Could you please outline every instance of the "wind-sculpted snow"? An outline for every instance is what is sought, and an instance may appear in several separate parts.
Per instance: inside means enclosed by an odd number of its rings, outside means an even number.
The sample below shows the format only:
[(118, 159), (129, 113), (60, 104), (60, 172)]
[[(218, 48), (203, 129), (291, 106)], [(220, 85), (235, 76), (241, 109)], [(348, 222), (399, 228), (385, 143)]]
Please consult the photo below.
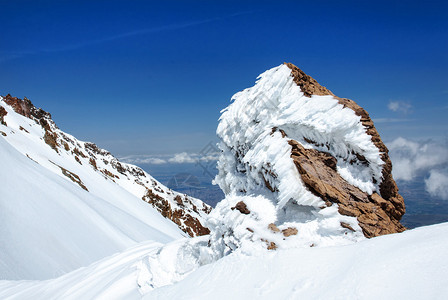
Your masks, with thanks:
[[(289, 227), (299, 230), (297, 236), (286, 238), (295, 242), (272, 242), (268, 234), (255, 231), (252, 235), (266, 241), (269, 249), (290, 245), (328, 245), (327, 240), (336, 244), (346, 241), (357, 241), (364, 235), (368, 237), (405, 230), (398, 221), (404, 211), (403, 201), (390, 174), (391, 165), (387, 155), (387, 150), (378, 135), (367, 113), (351, 100), (338, 98), (292, 64), (284, 64), (267, 71), (260, 75), (255, 85), (234, 95), (231, 103), (222, 113), (217, 131), (222, 152), (218, 162), (219, 173), (215, 179), (227, 197), (248, 196), (252, 199), (261, 196), (270, 201), (276, 216), (271, 222), (278, 228)], [(218, 206), (222, 214), (231, 207)], [(311, 224), (315, 224), (315, 229), (310, 230)], [(388, 178), (384, 185), (384, 175)]]
[[(218, 164), (219, 174), (215, 179), (230, 200), (235, 195), (261, 195), (265, 200), (257, 202), (256, 197), (251, 197), (254, 209), (263, 202), (270, 203), (273, 217), (269, 222), (281, 227), (291, 226), (299, 230), (299, 235), (288, 239), (295, 240), (289, 243), (276, 242), (276, 246), (280, 244), (317, 246), (322, 244), (338, 243), (344, 240), (359, 240), (363, 236), (355, 218), (341, 216), (335, 206), (321, 210), (325, 205), (325, 201), (307, 189), (291, 157), (292, 148), (288, 141), (292, 139), (299, 141), (306, 147), (328, 152), (337, 159), (337, 170), (344, 179), (366, 192), (371, 193), (379, 189), (378, 184), (381, 180), (381, 167), (383, 163), (380, 157), (378, 148), (374, 145), (360, 122), (360, 118), (351, 109), (345, 108), (331, 96), (316, 96), (306, 97), (291, 76), (291, 70), (285, 64), (262, 73), (255, 86), (233, 95), (232, 104), (222, 112), (217, 132), (221, 140), (220, 146), (222, 153)], [(267, 234), (267, 222), (261, 221), (264, 227), (262, 231), (255, 230), (254, 236), (270, 242), (276, 240), (274, 233)], [(368, 166), (357, 163), (350, 163), (355, 155), (362, 155), (369, 162)], [(229, 211), (231, 206), (223, 207), (225, 200), (216, 208)], [(355, 232), (341, 227), (341, 222), (348, 224)], [(245, 235), (252, 234), (246, 230)], [(328, 243), (323, 241), (328, 238)]]
[[(301, 206), (291, 203), (286, 204), (280, 212), (269, 198), (259, 195), (257, 196), (227, 196), (225, 200), (221, 201), (209, 216), (208, 225), (211, 231), (210, 246), (219, 257), (227, 255), (238, 249), (244, 253), (249, 254), (267, 249), (273, 250), (303, 247), (322, 247), (336, 245), (349, 244), (364, 239), (361, 231), (355, 220), (351, 217), (340, 215), (337, 210), (337, 206), (328, 207), (318, 210), (310, 206)], [(237, 207), (238, 203), (245, 203), (248, 214), (241, 213)], [(358, 232), (353, 232), (341, 226), (341, 222), (348, 224)], [(286, 234), (290, 230), (292, 234)]]

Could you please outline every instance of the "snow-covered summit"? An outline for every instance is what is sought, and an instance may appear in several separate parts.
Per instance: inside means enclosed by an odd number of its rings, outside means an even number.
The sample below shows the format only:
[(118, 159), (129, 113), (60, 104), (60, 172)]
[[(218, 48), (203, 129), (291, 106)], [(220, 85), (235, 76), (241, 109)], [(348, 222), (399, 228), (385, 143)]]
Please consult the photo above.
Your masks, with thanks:
[[(222, 151), (218, 164), (219, 173), (215, 179), (229, 199), (247, 198), (223, 202), (217, 206), (221, 216), (244, 205), (247, 209), (242, 215), (263, 224), (265, 233), (261, 234), (252, 228), (244, 232), (244, 236), (265, 240), (268, 247), (279, 247), (278, 243), (316, 246), (341, 240), (350, 241), (405, 230), (399, 221), (404, 211), (404, 204), (391, 175), (391, 164), (387, 154), (387, 149), (382, 142), (367, 113), (353, 101), (336, 97), (328, 90), (292, 64), (283, 64), (261, 74), (255, 85), (234, 95), (231, 104), (222, 111), (217, 133), (221, 140), (219, 146)], [(259, 205), (270, 211), (268, 221), (250, 212), (260, 210)], [(295, 234), (292, 238), (273, 234), (291, 228)], [(219, 220), (223, 225), (226, 220)], [(260, 197), (267, 200), (261, 202)]]

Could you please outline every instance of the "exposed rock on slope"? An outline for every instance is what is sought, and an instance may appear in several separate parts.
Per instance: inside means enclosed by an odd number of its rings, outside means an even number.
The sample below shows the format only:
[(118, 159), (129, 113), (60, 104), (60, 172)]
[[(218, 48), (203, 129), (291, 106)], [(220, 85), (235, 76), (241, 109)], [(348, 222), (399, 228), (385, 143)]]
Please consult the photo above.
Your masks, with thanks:
[[(122, 163), (109, 152), (98, 147), (92, 143), (79, 141), (74, 137), (60, 130), (53, 121), (50, 114), (41, 109), (34, 106), (28, 98), (22, 99), (9, 95), (0, 98), (0, 118), (3, 136), (8, 142), (29, 158), (44, 166), (67, 179), (83, 189), (101, 196), (102, 191), (95, 187), (95, 183), (91, 179), (105, 180), (120, 186), (137, 197), (147, 202), (155, 208), (165, 217), (177, 224), (180, 229), (192, 236), (207, 234), (209, 230), (203, 226), (205, 216), (210, 212), (211, 208), (200, 200), (173, 191), (164, 186), (138, 167), (133, 165)], [(36, 145), (31, 148), (24, 146), (31, 143)], [(46, 147), (53, 149), (46, 152)], [(31, 140), (29, 143), (22, 140)]]
[[(295, 240), (295, 244), (316, 246), (330, 244), (339, 239), (359, 240), (360, 236), (371, 237), (405, 230), (399, 222), (405, 211), (404, 202), (391, 175), (392, 166), (387, 150), (367, 112), (351, 100), (337, 97), (330, 91), (292, 64), (284, 64), (260, 74), (255, 86), (233, 95), (232, 104), (223, 111), (217, 132), (221, 140), (220, 146), (222, 153), (218, 162), (219, 173), (215, 180), (227, 196), (246, 197), (252, 206), (247, 209), (252, 211), (256, 202), (251, 197), (258, 195), (269, 200), (273, 205), (271, 209), (276, 216), (273, 225), (283, 231), (293, 224), (298, 233), (287, 238)], [(273, 240), (280, 248), (284, 242), (264, 231), (254, 232), (249, 239), (259, 235), (267, 243)], [(233, 207), (222, 204), (217, 207), (224, 213)], [(261, 218), (251, 214), (247, 217), (259, 222)], [(238, 236), (235, 240), (247, 238), (248, 232)]]
[(0, 124), (7, 126), (6, 122), (4, 120), (4, 116), (8, 115), (7, 114), (7, 111), (2, 107), (0, 107)]
[[(142, 199), (155, 207), (164, 217), (168, 218), (178, 225), (180, 229), (192, 236), (198, 236), (210, 234), (210, 230), (202, 225), (198, 218), (193, 217), (189, 211), (191, 210), (199, 215), (211, 213), (211, 207), (202, 202), (202, 207), (197, 207), (187, 195), (183, 195), (177, 194), (174, 198), (177, 205), (172, 205), (172, 203), (158, 194), (148, 188)], [(189, 210), (183, 209), (188, 205)], [(156, 188), (157, 184), (155, 184)]]

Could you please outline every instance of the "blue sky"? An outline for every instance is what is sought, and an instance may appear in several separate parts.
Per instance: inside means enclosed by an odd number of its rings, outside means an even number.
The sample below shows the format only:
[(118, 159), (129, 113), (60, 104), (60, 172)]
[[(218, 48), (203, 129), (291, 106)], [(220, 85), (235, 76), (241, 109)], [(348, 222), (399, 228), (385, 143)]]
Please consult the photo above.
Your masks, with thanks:
[(294, 63), (339, 96), (352, 99), (368, 110), (385, 141), (401, 136), (410, 139), (448, 139), (446, 116), (448, 112), (448, 6), (446, 1), (224, 1), (19, 1), (0, 1), (2, 24), (0, 35), (0, 93), (29, 98), (38, 106), (50, 112), (61, 129), (83, 140), (93, 141), (117, 155), (197, 152), (210, 141), (215, 140), (215, 131), (220, 110), (227, 106), (232, 95), (242, 89), (252, 86), (258, 74), (285, 61)]

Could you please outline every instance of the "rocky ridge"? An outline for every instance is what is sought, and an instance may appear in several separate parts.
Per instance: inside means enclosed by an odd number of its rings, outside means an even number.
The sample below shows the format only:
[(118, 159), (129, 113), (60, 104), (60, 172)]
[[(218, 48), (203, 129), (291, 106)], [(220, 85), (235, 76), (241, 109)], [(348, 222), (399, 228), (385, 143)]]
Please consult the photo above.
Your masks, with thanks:
[[(51, 114), (34, 106), (28, 98), (21, 99), (8, 94), (0, 99), (4, 104), (9, 106), (13, 111), (33, 121), (41, 130), (40, 138), (54, 151), (59, 155), (68, 155), (80, 165), (94, 170), (98, 175), (123, 187), (155, 208), (165, 217), (177, 224), (179, 228), (191, 236), (204, 235), (210, 231), (203, 225), (205, 216), (211, 211), (211, 207), (199, 200), (173, 191), (162, 185), (139, 167), (121, 162), (106, 150), (100, 148), (93, 143), (80, 141), (59, 129), (51, 118)], [(89, 191), (88, 184), (83, 177), (50, 160), (50, 164), (56, 166), (59, 173), (84, 190)], [(0, 121), (3, 126), (10, 129), (9, 134), (18, 134), (17, 129), (27, 134), (31, 134), (23, 125), (16, 129), (7, 125), (8, 111), (0, 104)], [(3, 137), (8, 140), (7, 130), (1, 130)], [(31, 153), (23, 153), (29, 158), (37, 162)]]

